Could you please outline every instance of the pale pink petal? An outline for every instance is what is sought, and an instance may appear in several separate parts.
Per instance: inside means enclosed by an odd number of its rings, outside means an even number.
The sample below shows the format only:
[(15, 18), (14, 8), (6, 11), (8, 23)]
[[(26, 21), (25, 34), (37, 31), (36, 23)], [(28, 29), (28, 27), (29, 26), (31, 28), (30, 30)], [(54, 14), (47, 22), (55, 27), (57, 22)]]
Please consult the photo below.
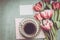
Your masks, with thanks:
[(35, 16), (36, 19), (38, 20), (42, 20), (43, 19), (39, 13), (38, 12)]
[(47, 16), (45, 12), (46, 11), (44, 11), (40, 13), (43, 18), (47, 18)]

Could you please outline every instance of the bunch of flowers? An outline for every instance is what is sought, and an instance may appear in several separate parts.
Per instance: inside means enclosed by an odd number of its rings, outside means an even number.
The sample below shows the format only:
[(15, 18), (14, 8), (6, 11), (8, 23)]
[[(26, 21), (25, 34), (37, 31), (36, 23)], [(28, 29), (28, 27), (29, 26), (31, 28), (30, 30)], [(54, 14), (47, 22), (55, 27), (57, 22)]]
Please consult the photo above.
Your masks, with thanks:
[[(41, 25), (42, 29), (46, 30), (46, 31), (50, 30), (53, 25), (53, 22), (50, 20), (53, 14), (53, 11), (51, 10), (45, 10), (39, 13), (37, 13), (34, 15), (35, 19), (39, 20), (40, 21), (44, 20), (43, 21), (42, 23), (41, 21)], [(52, 24), (52, 25), (51, 26), (51, 24)]]
[[(55, 17), (55, 14), (57, 14), (57, 18), (55, 18), (58, 21), (58, 17), (59, 17), (59, 10), (60, 10), (60, 2), (57, 2), (57, 0), (56, 1), (55, 0), (42, 0), (42, 2), (39, 2), (35, 4), (35, 5), (33, 6), (33, 9), (37, 13), (34, 16), (34, 18), (40, 22), (40, 26), (42, 28), (43, 31), (47, 31), (48, 35), (50, 35), (51, 37), (48, 36), (47, 35), (48, 39), (47, 40), (56, 40), (55, 36), (53, 35), (56, 34), (56, 31), (55, 31), (56, 30), (56, 27), (57, 25), (54, 24), (54, 20), (52, 20), (52, 17), (54, 13), (54, 17)], [(49, 7), (52, 7), (50, 9), (44, 9), (47, 6), (49, 8)], [(43, 5), (46, 4), (46, 6)], [(57, 13), (54, 12), (57, 11)], [(48, 32), (50, 32), (49, 34)], [(51, 32), (51, 35), (50, 35)], [(49, 4), (47, 5), (47, 4)], [(51, 30), (53, 30), (51, 31)], [(53, 33), (55, 33), (53, 34)], [(50, 2), (51, 2), (51, 3)], [(49, 6), (50, 5), (50, 6)], [(55, 26), (54, 26), (55, 25)], [(55, 29), (54, 28), (55, 28)], [(50, 39), (49, 39), (50, 38)]]

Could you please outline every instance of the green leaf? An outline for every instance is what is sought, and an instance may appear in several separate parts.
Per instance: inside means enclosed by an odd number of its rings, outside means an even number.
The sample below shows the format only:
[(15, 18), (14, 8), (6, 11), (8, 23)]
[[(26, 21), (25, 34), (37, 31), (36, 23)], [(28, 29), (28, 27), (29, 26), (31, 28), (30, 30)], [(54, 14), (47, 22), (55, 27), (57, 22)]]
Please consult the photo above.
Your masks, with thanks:
[(57, 25), (58, 30), (60, 27), (60, 22), (59, 21), (55, 21), (55, 22)]
[(55, 21), (57, 20), (57, 10), (55, 10), (52, 17), (52, 20)]
[(59, 15), (58, 19), (60, 22), (60, 9), (59, 11)]

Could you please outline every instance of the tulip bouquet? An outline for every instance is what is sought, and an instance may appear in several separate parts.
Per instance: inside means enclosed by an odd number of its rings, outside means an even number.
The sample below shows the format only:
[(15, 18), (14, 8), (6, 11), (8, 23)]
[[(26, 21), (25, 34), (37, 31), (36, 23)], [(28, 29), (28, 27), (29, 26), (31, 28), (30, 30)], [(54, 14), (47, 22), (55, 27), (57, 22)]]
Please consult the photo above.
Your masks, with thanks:
[[(57, 0), (53, 1), (55, 0), (50, 1), (52, 0), (42, 0), (42, 2), (40, 2), (36, 3), (33, 7), (33, 9), (36, 13), (35, 12), (34, 18), (40, 22), (40, 26), (41, 28), (44, 32), (46, 36), (47, 37), (43, 40), (57, 40), (56, 37), (57, 29), (58, 29), (57, 25), (55, 21), (58, 21), (59, 17), (60, 4), (60, 2), (57, 2)], [(45, 3), (46, 6), (44, 6)], [(55, 18), (55, 16), (56, 16), (56, 17)]]

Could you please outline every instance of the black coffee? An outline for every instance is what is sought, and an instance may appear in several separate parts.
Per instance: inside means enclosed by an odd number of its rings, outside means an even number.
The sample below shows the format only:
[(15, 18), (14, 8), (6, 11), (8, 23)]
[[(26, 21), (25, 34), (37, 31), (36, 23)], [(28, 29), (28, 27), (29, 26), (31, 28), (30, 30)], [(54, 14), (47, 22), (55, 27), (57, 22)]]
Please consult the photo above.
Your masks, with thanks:
[(36, 26), (32, 23), (29, 23), (25, 24), (24, 30), (26, 34), (35, 34), (36, 30)]

